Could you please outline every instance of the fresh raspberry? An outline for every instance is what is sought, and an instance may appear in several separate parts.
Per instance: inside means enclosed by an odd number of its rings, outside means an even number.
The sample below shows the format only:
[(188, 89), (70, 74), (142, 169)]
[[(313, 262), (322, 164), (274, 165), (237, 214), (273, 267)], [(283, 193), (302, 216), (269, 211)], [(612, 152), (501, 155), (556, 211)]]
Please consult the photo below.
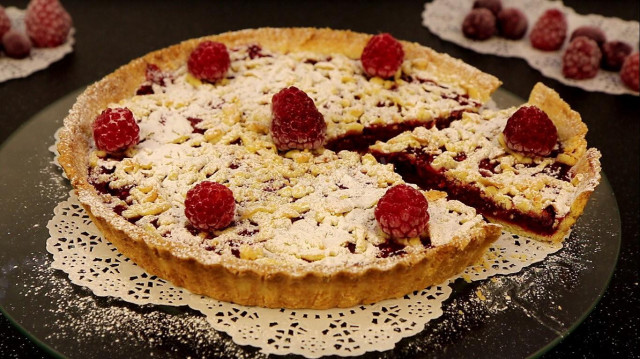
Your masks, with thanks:
[(217, 230), (227, 227), (233, 220), (235, 213), (235, 201), (233, 193), (230, 189), (223, 185), (215, 182), (204, 181), (191, 188), (187, 193), (185, 202), (185, 215), (192, 225), (197, 228), (206, 231)]
[(72, 25), (72, 18), (57, 0), (31, 0), (27, 7), (24, 21), (25, 21), (27, 35), (29, 36), (36, 47), (55, 47), (61, 45), (66, 41)]
[(271, 136), (278, 149), (282, 151), (292, 149), (316, 149), (320, 147), (324, 144), (327, 126), (322, 115), (317, 109), (312, 99), (304, 92), (295, 87), (290, 87), (282, 90), (273, 96), (272, 101), (272, 110), (273, 118), (271, 124)]
[(481, 8), (485, 8), (489, 10), (493, 13), (494, 16), (497, 16), (502, 9), (502, 4), (501, 0), (475, 0), (473, 4), (473, 9)]
[(575, 29), (572, 33), (570, 37), (570, 42), (576, 38), (580, 36), (584, 36), (591, 39), (596, 42), (600, 49), (606, 41), (606, 36), (603, 31), (599, 28), (594, 26), (582, 26)]
[(188, 68), (190, 73), (198, 79), (210, 82), (214, 82), (224, 77), (230, 66), (230, 58), (226, 46), (222, 43), (210, 41), (202, 41), (189, 56), (188, 63)]
[(361, 61), (365, 72), (371, 76), (378, 76), (382, 78), (388, 78), (394, 75), (400, 67), (404, 59), (404, 52), (401, 44), (393, 37), (387, 33), (383, 33), (371, 37), (364, 49), (361, 57)]
[(472, 10), (465, 18), (462, 25), (462, 30), (465, 37), (475, 40), (485, 40), (493, 36), (497, 32), (496, 23), (496, 19), (492, 12), (485, 8), (478, 8)]
[(516, 40), (521, 39), (526, 33), (528, 26), (528, 21), (523, 12), (516, 8), (505, 8), (497, 14), (497, 21), (498, 31), (502, 37), (509, 39)]
[(380, 198), (374, 212), (375, 217), (383, 232), (395, 238), (402, 238), (417, 237), (423, 234), (427, 228), (429, 217), (427, 200), (421, 192), (405, 184), (401, 184), (392, 187)]
[(551, 153), (557, 142), (557, 129), (545, 112), (534, 106), (523, 106), (516, 111), (508, 120), (503, 132), (504, 139), (507, 146), (511, 150), (523, 153), (529, 156), (546, 156)]
[(28, 37), (24, 34), (15, 30), (10, 30), (1, 37), (2, 45), (7, 56), (12, 58), (21, 59), (29, 56), (32, 46), (31, 42)]
[(596, 42), (584, 36), (580, 36), (571, 41), (562, 58), (563, 63), (562, 72), (564, 77), (574, 79), (586, 79), (595, 77), (597, 74), (600, 66), (602, 54)]
[(11, 22), (4, 8), (0, 4), (0, 38), (2, 38), (3, 37), (5, 33), (9, 31), (11, 27)]
[(632, 51), (632, 47), (628, 44), (624, 42), (620, 41), (613, 41), (609, 42), (605, 42), (602, 47), (603, 59), (602, 57), (601, 68), (613, 71), (618, 71), (620, 70), (625, 59)]
[(564, 14), (556, 9), (552, 9), (545, 11), (534, 25), (530, 35), (530, 40), (533, 47), (545, 51), (554, 51), (560, 49), (565, 40), (567, 31), (567, 22)]
[(122, 151), (126, 149), (130, 146), (135, 145), (139, 142), (139, 127), (136, 122), (131, 111), (127, 108), (108, 108), (98, 115), (93, 124), (93, 128), (94, 140), (98, 149), (113, 153)]
[(628, 87), (636, 92), (640, 91), (639, 78), (639, 52), (629, 55), (625, 60), (620, 71), (620, 76), (623, 83)]

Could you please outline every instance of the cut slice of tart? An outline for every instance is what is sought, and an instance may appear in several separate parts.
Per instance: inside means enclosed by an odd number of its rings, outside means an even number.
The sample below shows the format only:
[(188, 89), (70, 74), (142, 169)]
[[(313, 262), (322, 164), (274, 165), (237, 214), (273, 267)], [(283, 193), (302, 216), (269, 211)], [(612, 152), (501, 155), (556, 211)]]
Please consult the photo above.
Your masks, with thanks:
[[(406, 132), (386, 142), (379, 142), (370, 148), (373, 155), (381, 161), (394, 164), (397, 172), (402, 174), (407, 180), (428, 188), (446, 191), (451, 198), (457, 199), (475, 208), (493, 222), (501, 224), (510, 231), (546, 241), (561, 242), (581, 214), (588, 199), (600, 180), (600, 153), (595, 149), (588, 149), (585, 137), (587, 130), (579, 115), (552, 90), (540, 83), (533, 88), (528, 103), (520, 107), (499, 111), (485, 111), (480, 114), (465, 113), (462, 120), (453, 123), (446, 129), (415, 128), (412, 132)], [(548, 118), (547, 123), (532, 119), (540, 114)], [(508, 124), (518, 118), (523, 118), (524, 124)]]
[[(149, 272), (202, 295), (246, 305), (296, 308), (346, 307), (399, 296), (440, 282), (461, 271), (482, 253), (498, 237), (501, 227), (486, 223), (475, 210), (457, 201), (449, 201), (441, 191), (422, 194), (428, 199), (428, 227), (411, 238), (394, 238), (382, 231), (376, 220), (375, 206), (389, 188), (404, 183), (391, 166), (380, 164), (371, 156), (339, 149), (365, 148), (376, 139), (386, 139), (414, 126), (445, 127), (466, 112), (476, 112), (500, 82), (476, 69), (416, 44), (402, 42), (404, 59), (394, 76), (387, 79), (366, 75), (358, 58), (371, 36), (349, 32), (317, 29), (260, 29), (235, 32), (185, 42), (133, 61), (90, 87), (78, 99), (65, 121), (58, 157), (79, 198), (105, 236), (124, 254)], [(272, 135), (273, 98), (284, 89), (312, 103), (292, 106), (315, 120), (327, 121), (317, 132), (327, 138), (313, 140), (313, 149), (279, 151)], [(196, 193), (228, 193), (186, 200), (194, 187), (204, 188)], [(296, 142), (300, 137), (289, 132), (283, 134), (285, 142)], [(220, 212), (225, 220), (209, 222)], [(411, 219), (401, 218), (401, 225), (412, 225)], [(216, 192), (222, 185), (232, 192)], [(222, 203), (222, 210), (206, 203)], [(201, 63), (203, 59), (214, 59), (214, 64)]]

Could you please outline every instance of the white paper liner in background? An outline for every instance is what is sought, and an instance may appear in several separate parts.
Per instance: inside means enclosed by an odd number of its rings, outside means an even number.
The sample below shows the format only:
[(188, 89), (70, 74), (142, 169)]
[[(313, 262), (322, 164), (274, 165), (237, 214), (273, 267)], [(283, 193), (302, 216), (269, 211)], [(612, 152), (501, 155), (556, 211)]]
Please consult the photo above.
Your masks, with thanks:
[[(54, 48), (39, 48), (33, 47), (29, 56), (23, 59), (15, 59), (7, 57), (5, 54), (0, 54), (0, 83), (12, 79), (25, 77), (35, 72), (46, 68), (51, 64), (59, 60), (69, 53), (73, 51), (74, 37), (74, 29), (72, 28), (66, 42)], [(25, 11), (14, 7), (8, 7), (5, 10), (12, 23), (12, 28), (25, 33), (25, 28), (24, 21)]]
[[(620, 79), (619, 73), (600, 69), (597, 76), (592, 79), (579, 80), (567, 79), (562, 74), (562, 56), (569, 42), (569, 37), (573, 30), (581, 26), (587, 25), (596, 26), (603, 30), (606, 35), (608, 41), (617, 40), (626, 42), (633, 47), (633, 52), (638, 51), (638, 45), (640, 34), (640, 27), (638, 21), (625, 21), (618, 18), (605, 17), (595, 14), (584, 15), (578, 14), (571, 8), (566, 6), (560, 1), (536, 0), (502, 0), (503, 8), (510, 7), (520, 8), (527, 17), (529, 26), (525, 37), (520, 40), (509, 40), (496, 36), (484, 41), (474, 41), (463, 36), (462, 29), (462, 21), (472, 8), (473, 0), (436, 0), (426, 4), (422, 16), (422, 24), (434, 34), (443, 39), (483, 54), (490, 54), (506, 57), (518, 57), (527, 61), (529, 65), (538, 70), (545, 76), (559, 81), (565, 84), (589, 91), (594, 91), (612, 94), (639, 94), (625, 86)], [(538, 50), (532, 47), (529, 40), (529, 33), (534, 24), (543, 12), (551, 8), (556, 8), (560, 10), (566, 15), (568, 24), (567, 39), (560, 50), (549, 52)]]
[[(52, 267), (64, 271), (73, 283), (89, 288), (95, 295), (116, 297), (131, 303), (179, 306), (188, 306), (203, 313), (213, 329), (227, 332), (237, 344), (258, 347), (266, 354), (297, 354), (312, 358), (328, 355), (354, 356), (368, 352), (390, 350), (403, 338), (420, 333), (429, 321), (442, 315), (442, 304), (452, 292), (448, 282), (419, 291), (401, 298), (346, 309), (310, 310), (271, 309), (245, 306), (219, 301), (195, 294), (149, 274), (118, 252), (113, 245), (103, 239), (72, 191), (68, 200), (62, 202), (54, 209), (54, 216), (47, 225), (51, 236), (47, 241), (47, 249), (53, 256)], [(559, 250), (563, 246), (543, 243), (521, 237), (515, 240), (511, 234), (504, 233), (480, 263), (467, 269), (461, 276), (466, 280), (482, 280), (494, 275), (515, 273)]]

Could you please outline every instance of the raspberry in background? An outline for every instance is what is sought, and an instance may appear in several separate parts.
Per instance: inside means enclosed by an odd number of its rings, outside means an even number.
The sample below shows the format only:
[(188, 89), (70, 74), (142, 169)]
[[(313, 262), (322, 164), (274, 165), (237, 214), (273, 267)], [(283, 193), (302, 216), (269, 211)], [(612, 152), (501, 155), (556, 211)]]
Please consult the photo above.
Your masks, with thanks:
[(2, 42), (2, 46), (6, 55), (12, 58), (21, 59), (26, 57), (30, 54), (32, 46), (31, 42), (25, 34), (12, 29), (5, 33), (1, 38)]
[(10, 30), (11, 28), (11, 22), (4, 8), (0, 5), (0, 38), (2, 38), (4, 34)]
[(526, 33), (528, 26), (528, 21), (524, 13), (516, 8), (505, 8), (498, 13), (497, 18), (497, 25), (499, 34), (505, 38), (515, 40), (521, 39)]
[(72, 21), (71, 17), (58, 0), (31, 0), (27, 7), (24, 20), (26, 28), (26, 32), (36, 47), (55, 47), (61, 45), (66, 41), (72, 25)]
[(139, 142), (139, 127), (135, 120), (131, 111), (127, 108), (108, 108), (98, 115), (93, 124), (93, 131), (94, 139), (97, 149), (113, 153), (124, 151), (129, 147), (135, 145)]
[(595, 77), (599, 71), (602, 55), (600, 49), (595, 41), (585, 36), (579, 36), (573, 39), (563, 54), (562, 61), (563, 64), (562, 71), (564, 77), (574, 79), (586, 79)]
[(596, 42), (600, 49), (606, 41), (606, 36), (603, 31), (599, 28), (594, 26), (582, 26), (575, 29), (572, 33), (570, 37), (570, 42), (576, 38), (580, 36), (584, 36), (589, 38)]
[(185, 215), (192, 225), (196, 228), (206, 231), (211, 231), (221, 229), (227, 227), (233, 220), (235, 213), (235, 201), (232, 190), (223, 185), (218, 183), (207, 181), (202, 181), (187, 192), (185, 202)]
[(292, 86), (288, 88), (283, 89), (273, 96), (272, 101), (272, 119), (270, 131), (274, 143), (279, 150), (283, 151), (291, 149), (315, 149), (319, 148), (324, 144), (327, 126), (323, 116), (317, 109), (314, 102), (304, 91)]
[(612, 71), (618, 71), (620, 70), (625, 59), (632, 51), (632, 47), (628, 44), (624, 42), (620, 41), (612, 41), (608, 42), (605, 42), (602, 48), (602, 56), (601, 68)]
[(365, 47), (361, 56), (361, 61), (365, 72), (370, 76), (378, 76), (382, 78), (388, 78), (394, 75), (400, 67), (404, 59), (404, 52), (400, 43), (388, 33), (383, 33), (371, 37)]
[(555, 126), (544, 111), (535, 106), (523, 106), (510, 116), (503, 131), (503, 135), (506, 146), (512, 150), (530, 156), (546, 156), (551, 153), (557, 142), (557, 130)]
[(480, 8), (485, 8), (489, 10), (493, 13), (494, 16), (497, 16), (502, 9), (502, 4), (501, 0), (475, 0), (472, 7), (473, 9)]
[(401, 184), (392, 187), (381, 197), (374, 211), (374, 215), (383, 232), (395, 238), (410, 238), (419, 236), (425, 234), (429, 222), (428, 204), (427, 200), (421, 192), (405, 184)]
[(626, 57), (620, 71), (620, 76), (623, 83), (629, 88), (637, 92), (640, 91), (639, 68), (640, 64), (639, 59), (639, 53), (637, 52)]
[(536, 22), (534, 25), (530, 34), (530, 40), (533, 47), (545, 51), (554, 51), (561, 48), (565, 40), (567, 32), (567, 22), (564, 14), (560, 11), (556, 9), (551, 9), (544, 12)]
[(203, 41), (196, 47), (190, 55), (187, 63), (189, 72), (195, 77), (201, 80), (209, 82), (216, 82), (224, 77), (230, 66), (230, 58), (226, 46), (222, 43), (211, 41)]
[(485, 40), (493, 36), (497, 32), (496, 23), (496, 19), (492, 12), (485, 8), (478, 8), (473, 10), (464, 18), (462, 26), (462, 31), (465, 37), (475, 40)]

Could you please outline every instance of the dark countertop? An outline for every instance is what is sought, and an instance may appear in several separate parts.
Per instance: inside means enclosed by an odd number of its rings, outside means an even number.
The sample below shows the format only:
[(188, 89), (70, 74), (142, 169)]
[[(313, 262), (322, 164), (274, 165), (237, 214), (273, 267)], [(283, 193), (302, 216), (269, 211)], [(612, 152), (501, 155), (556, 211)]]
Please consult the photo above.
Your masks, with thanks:
[[(589, 92), (566, 86), (543, 76), (524, 61), (479, 54), (439, 39), (420, 24), (424, 1), (283, 1), (276, 3), (239, 1), (229, 2), (193, 1), (188, 3), (173, 1), (79, 1), (64, 0), (63, 4), (72, 16), (76, 30), (74, 52), (48, 68), (25, 78), (0, 83), (0, 144), (25, 122), (46, 106), (72, 91), (96, 81), (132, 59), (149, 52), (190, 38), (233, 30), (271, 26), (283, 27), (300, 26), (329, 27), (370, 33), (391, 32), (396, 38), (418, 42), (461, 59), (501, 79), (506, 89), (525, 99), (536, 82), (543, 81), (552, 87), (581, 114), (589, 129), (587, 137), (590, 146), (599, 148), (603, 154), (602, 165), (617, 197), (622, 223), (622, 245), (619, 261), (607, 292), (584, 323), (545, 356), (550, 357), (594, 357), (603, 354), (615, 357), (636, 357), (640, 355), (640, 315), (639, 256), (640, 220), (639, 199), (640, 145), (639, 98), (630, 95), (616, 96)], [(0, 316), (0, 352), (2, 357), (36, 358), (47, 357), (45, 352), (32, 343), (10, 324), (4, 316)], [(595, 13), (638, 21), (640, 1), (565, 0), (566, 4), (582, 14)], [(3, 1), (1, 5), (25, 8), (28, 1)]]

